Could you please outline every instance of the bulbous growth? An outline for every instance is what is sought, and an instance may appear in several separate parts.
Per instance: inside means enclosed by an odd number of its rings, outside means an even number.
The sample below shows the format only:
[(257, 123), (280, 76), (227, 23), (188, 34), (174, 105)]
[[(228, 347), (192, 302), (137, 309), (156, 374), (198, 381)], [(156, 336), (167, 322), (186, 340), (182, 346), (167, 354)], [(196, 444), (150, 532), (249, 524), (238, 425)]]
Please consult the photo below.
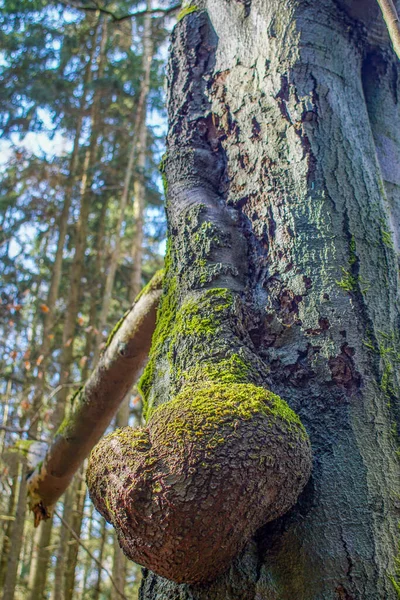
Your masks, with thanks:
[(158, 407), (152, 415), (146, 427), (140, 429), (126, 428), (118, 430), (103, 439), (92, 452), (87, 474), (90, 495), (97, 509), (116, 529), (121, 547), (128, 558), (177, 583), (197, 583), (212, 580), (226, 569), (233, 558), (261, 525), (284, 514), (296, 501), (311, 472), (311, 450), (307, 435), (297, 415), (277, 396), (256, 385), (243, 383), (224, 384), (204, 383), (201, 387), (189, 384), (171, 401)]

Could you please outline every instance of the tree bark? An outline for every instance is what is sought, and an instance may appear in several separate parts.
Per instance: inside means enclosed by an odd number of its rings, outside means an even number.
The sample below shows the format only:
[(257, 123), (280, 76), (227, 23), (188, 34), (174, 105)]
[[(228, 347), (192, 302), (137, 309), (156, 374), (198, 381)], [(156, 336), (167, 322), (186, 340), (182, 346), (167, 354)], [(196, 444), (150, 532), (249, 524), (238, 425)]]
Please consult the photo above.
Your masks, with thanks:
[[(310, 437), (314, 456), (312, 477), (296, 506), (286, 515), (260, 529), (226, 573), (208, 585), (178, 585), (145, 570), (139, 599), (188, 600), (359, 600), (397, 597), (389, 575), (395, 572), (395, 557), (398, 550), (399, 488), (396, 428), (399, 422), (399, 288), (397, 255), (399, 180), (398, 94), (399, 66), (391, 48), (377, 4), (326, 0), (316, 4), (297, 1), (282, 7), (280, 2), (207, 0), (185, 14), (174, 30), (169, 75), (169, 127), (167, 163), (169, 237), (174, 250), (165, 290), (177, 276), (180, 288), (203, 290), (205, 285), (226, 287), (227, 282), (246, 298), (243, 320), (248, 336), (245, 345), (258, 355), (267, 384), (299, 414)], [(191, 225), (189, 211), (199, 200), (207, 206), (207, 194), (201, 191), (216, 184), (215, 158), (222, 171), (218, 194), (237, 224), (244, 264), (239, 275), (226, 268), (221, 273), (221, 247), (213, 245), (212, 230), (207, 237), (214, 260), (214, 273), (186, 249), (195, 246), (201, 259), (201, 219)], [(165, 336), (152, 352), (154, 361), (146, 386), (149, 408), (172, 396), (179, 386), (179, 372), (169, 366), (172, 342)], [(378, 68), (380, 87), (371, 75)], [(207, 361), (200, 348), (197, 361)], [(173, 360), (182, 367), (182, 359), (174, 355)]]

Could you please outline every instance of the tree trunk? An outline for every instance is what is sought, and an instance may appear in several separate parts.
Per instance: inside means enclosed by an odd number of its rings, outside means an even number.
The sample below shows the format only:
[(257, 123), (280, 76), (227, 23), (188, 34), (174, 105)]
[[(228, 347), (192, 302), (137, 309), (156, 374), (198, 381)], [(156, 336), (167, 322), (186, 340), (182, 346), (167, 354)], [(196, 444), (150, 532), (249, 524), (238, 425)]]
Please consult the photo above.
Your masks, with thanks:
[[(150, 85), (150, 74), (153, 55), (152, 27), (151, 14), (146, 14), (144, 18), (142, 64), (142, 78), (134, 125), (134, 133), (125, 174), (124, 183), (120, 201), (118, 219), (116, 227), (116, 234), (112, 242), (112, 250), (108, 268), (98, 326), (99, 333), (96, 340), (95, 351), (95, 358), (97, 358), (109, 310), (117, 267), (120, 256), (120, 251), (123, 234), (122, 227), (128, 202), (131, 182), (136, 160), (136, 177), (134, 185), (134, 191), (135, 205), (134, 209), (135, 227), (134, 247), (138, 254), (134, 254), (133, 273), (130, 294), (131, 304), (141, 289), (141, 256), (143, 240), (143, 224), (144, 186), (143, 173), (145, 165), (146, 141), (146, 111), (147, 101)], [(147, 1), (147, 10), (151, 10), (152, 6), (151, 0)], [(138, 281), (138, 288), (135, 282)], [(98, 362), (94, 360), (94, 365)]]
[[(112, 575), (117, 587), (115, 589), (114, 585), (111, 589), (111, 600), (120, 600), (121, 596), (118, 592), (117, 589), (124, 593), (126, 574), (126, 564), (127, 560), (120, 547), (116, 534), (114, 531), (113, 542), (113, 566)], [(128, 392), (116, 416), (116, 427), (119, 428), (126, 427), (129, 422), (129, 407), (130, 395)]]
[[(64, 589), (65, 589), (64, 596), (65, 600), (73, 600), (74, 596), (75, 587), (76, 571), (78, 559), (78, 555), (79, 547), (78, 542), (74, 539), (70, 539), (68, 545), (66, 567), (64, 576), (65, 580)], [(71, 526), (79, 537), (81, 537), (82, 524), (83, 520), (86, 494), (86, 484), (84, 474), (84, 469), (83, 466), (79, 472), (81, 479), (75, 493), (75, 507), (71, 522)]]
[(48, 566), (50, 555), (50, 545), (52, 532), (53, 520), (49, 519), (43, 526), (35, 532), (33, 558), (30, 570), (29, 582), (30, 594), (30, 600), (43, 600), (46, 598), (45, 591), (47, 578)]
[[(286, 6), (274, 0), (205, 0), (186, 12), (173, 33), (170, 68), (168, 153), (166, 163), (170, 252), (167, 286), (147, 375), (142, 382), (150, 411), (180, 390), (182, 373), (193, 360), (205, 365), (211, 356), (218, 362), (230, 353), (223, 329), (218, 344), (210, 337), (208, 357), (203, 344), (191, 349), (188, 337), (172, 339), (161, 324), (163, 317), (189, 292), (203, 312), (200, 302), (210, 288), (236, 289), (237, 305), (244, 303), (236, 324), (241, 350), (272, 391), (283, 397), (300, 416), (310, 437), (313, 451), (313, 474), (297, 505), (284, 516), (261, 528), (228, 570), (209, 585), (179, 585), (145, 570), (140, 600), (235, 600), (338, 600), (393, 599), (397, 596), (391, 581), (398, 547), (399, 494), (397, 425), (399, 421), (399, 348), (398, 269), (400, 154), (398, 95), (399, 67), (389, 43), (378, 5), (369, 1), (361, 7), (345, 0), (308, 3), (297, 0)], [(174, 280), (179, 290), (175, 305), (170, 303)], [(235, 223), (236, 233), (222, 225), (224, 219)], [(225, 215), (214, 222), (209, 214)], [(184, 358), (190, 348), (195, 358)]]
[(14, 524), (12, 529), (10, 547), (8, 555), (7, 570), (4, 584), (2, 600), (14, 600), (17, 581), (18, 563), (23, 540), (24, 522), (24, 518), (26, 503), (26, 461), (24, 457), (20, 462), (19, 473), (20, 480), (17, 506)]
[[(73, 358), (74, 338), (76, 322), (79, 306), (79, 299), (84, 259), (87, 241), (87, 228), (90, 211), (91, 199), (89, 192), (91, 183), (91, 169), (93, 169), (98, 152), (100, 90), (96, 89), (94, 95), (90, 113), (91, 121), (91, 129), (89, 145), (85, 155), (80, 192), (80, 212), (76, 228), (75, 251), (69, 275), (70, 280), (67, 309), (63, 332), (63, 345), (61, 361), (60, 384), (64, 386), (59, 393), (58, 400), (53, 418), (55, 429), (59, 426), (64, 416), (65, 403), (68, 393), (68, 389), (65, 385), (68, 379)], [(106, 48), (108, 36), (108, 20), (103, 19), (99, 52), (97, 59), (98, 68), (97, 73), (97, 81), (103, 77), (106, 61)]]
[[(136, 146), (135, 151), (137, 159), (136, 162), (136, 175), (134, 185), (134, 210), (135, 232), (132, 249), (133, 268), (130, 286), (130, 299), (132, 303), (142, 286), (142, 280), (143, 235), (144, 221), (145, 189), (145, 181), (144, 177), (146, 156), (147, 140), (146, 113), (147, 103), (147, 99), (150, 87), (150, 75), (153, 52), (152, 27), (151, 15), (147, 14), (145, 17), (143, 37), (143, 55), (142, 64), (143, 76), (138, 104), (135, 128)], [(151, 1), (148, 0), (147, 7), (148, 11), (152, 9)]]
[[(50, 350), (50, 335), (54, 326), (56, 314), (55, 309), (55, 304), (58, 297), (62, 271), (62, 263), (70, 209), (77, 175), (81, 134), (86, 106), (86, 94), (92, 75), (92, 63), (95, 49), (99, 23), (98, 18), (92, 37), (92, 47), (85, 70), (81, 103), (75, 131), (74, 142), (70, 162), (68, 177), (65, 189), (65, 196), (62, 210), (59, 220), (57, 246), (46, 303), (49, 311), (44, 314), (42, 339), (39, 354), (43, 358), (38, 368), (37, 383), (34, 398), (32, 402), (32, 416), (35, 417), (40, 409), (45, 385), (46, 373)], [(35, 421), (30, 429), (33, 436), (36, 434), (38, 421)]]
[[(98, 561), (102, 566), (103, 560), (106, 540), (107, 534), (106, 525), (106, 521), (102, 518), (101, 526), (100, 545), (98, 557)], [(99, 565), (97, 567), (97, 573), (96, 582), (92, 590), (91, 600), (99, 600), (101, 591), (101, 587), (103, 572)]]

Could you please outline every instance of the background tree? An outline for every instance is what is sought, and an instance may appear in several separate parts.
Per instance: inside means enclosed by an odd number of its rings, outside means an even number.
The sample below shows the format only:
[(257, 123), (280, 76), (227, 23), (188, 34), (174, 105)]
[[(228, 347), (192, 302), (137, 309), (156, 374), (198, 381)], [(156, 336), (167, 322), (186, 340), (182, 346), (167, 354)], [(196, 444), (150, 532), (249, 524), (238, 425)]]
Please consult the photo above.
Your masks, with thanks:
[[(109, 328), (131, 304), (130, 279), (135, 266), (131, 256), (132, 234), (136, 226), (134, 176), (123, 189), (129, 152), (138, 137), (133, 117), (143, 105), (142, 80), (147, 80), (148, 110), (141, 108), (141, 126), (147, 137), (140, 174), (144, 192), (142, 286), (161, 265), (165, 226), (157, 167), (163, 147), (159, 123), (163, 123), (163, 46), (167, 33), (163, 12), (151, 15), (152, 49), (144, 51), (144, 15), (118, 22), (98, 11), (84, 12), (63, 4), (9, 2), (2, 13), (2, 49), (0, 108), (2, 132), (1, 235), (1, 274), (2, 280), (0, 325), (3, 339), (0, 420), (2, 487), (0, 544), (2, 548), (0, 573), (2, 588), (6, 577), (5, 598), (69, 598), (100, 593), (100, 580), (103, 597), (109, 597), (115, 587), (110, 580), (113, 542), (111, 529), (92, 515), (82, 473), (77, 476), (56, 518), (34, 532), (23, 500), (25, 483), (18, 455), (26, 456), (32, 440), (49, 441), (64, 413), (69, 414), (73, 394), (84, 381), (102, 351)], [(119, 255), (114, 263), (114, 280), (107, 290), (109, 309), (105, 319), (101, 312), (117, 223), (119, 223)], [(141, 571), (134, 565), (127, 565), (126, 579), (135, 587)], [(119, 4), (125, 13), (138, 11), (136, 2)], [(139, 403), (129, 406), (128, 419), (137, 419)], [(119, 210), (122, 191), (125, 195), (125, 214)], [(142, 63), (152, 67), (144, 78)], [(85, 540), (90, 556), (76, 538)], [(61, 558), (49, 563), (50, 556)], [(71, 272), (76, 282), (71, 286)]]

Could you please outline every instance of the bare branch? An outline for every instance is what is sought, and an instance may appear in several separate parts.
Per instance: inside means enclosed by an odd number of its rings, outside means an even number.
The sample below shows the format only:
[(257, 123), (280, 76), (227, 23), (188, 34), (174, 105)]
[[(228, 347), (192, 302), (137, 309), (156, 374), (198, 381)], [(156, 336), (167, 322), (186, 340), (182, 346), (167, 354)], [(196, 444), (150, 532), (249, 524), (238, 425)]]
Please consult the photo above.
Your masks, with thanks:
[(71, 1), (63, 0), (59, 0), (61, 4), (80, 10), (92, 12), (99, 12), (107, 15), (111, 17), (112, 21), (119, 22), (128, 19), (139, 17), (148, 14), (167, 16), (175, 12), (181, 8), (181, 4), (176, 4), (168, 8), (163, 9), (159, 8), (147, 10), (146, 9), (137, 11), (123, 15), (119, 15), (102, 6), (98, 3), (92, 0), (92, 5), (83, 5), (70, 0)]
[(138, 297), (130, 310), (111, 335), (105, 352), (85, 385), (76, 395), (72, 414), (61, 425), (43, 460), (34, 471), (28, 481), (28, 494), (30, 498), (30, 506), (34, 513), (36, 526), (43, 520), (49, 518), (56, 502), (68, 486), (74, 474), (108, 427), (120, 404), (140, 373), (146, 361), (156, 320), (156, 312), (161, 294), (163, 272), (159, 271)]
[(380, 7), (386, 24), (391, 42), (392, 42), (393, 48), (399, 59), (400, 57), (400, 26), (399, 17), (395, 6), (392, 0), (377, 0)]
[(63, 517), (56, 511), (53, 511), (60, 520), (64, 527), (70, 532), (72, 536), (98, 566), (101, 569), (107, 574), (109, 578), (111, 583), (117, 592), (120, 597), (124, 600), (128, 600), (128, 598), (121, 592), (111, 574), (102, 564), (92, 553), (82, 541), (74, 530), (69, 523), (65, 521)]

